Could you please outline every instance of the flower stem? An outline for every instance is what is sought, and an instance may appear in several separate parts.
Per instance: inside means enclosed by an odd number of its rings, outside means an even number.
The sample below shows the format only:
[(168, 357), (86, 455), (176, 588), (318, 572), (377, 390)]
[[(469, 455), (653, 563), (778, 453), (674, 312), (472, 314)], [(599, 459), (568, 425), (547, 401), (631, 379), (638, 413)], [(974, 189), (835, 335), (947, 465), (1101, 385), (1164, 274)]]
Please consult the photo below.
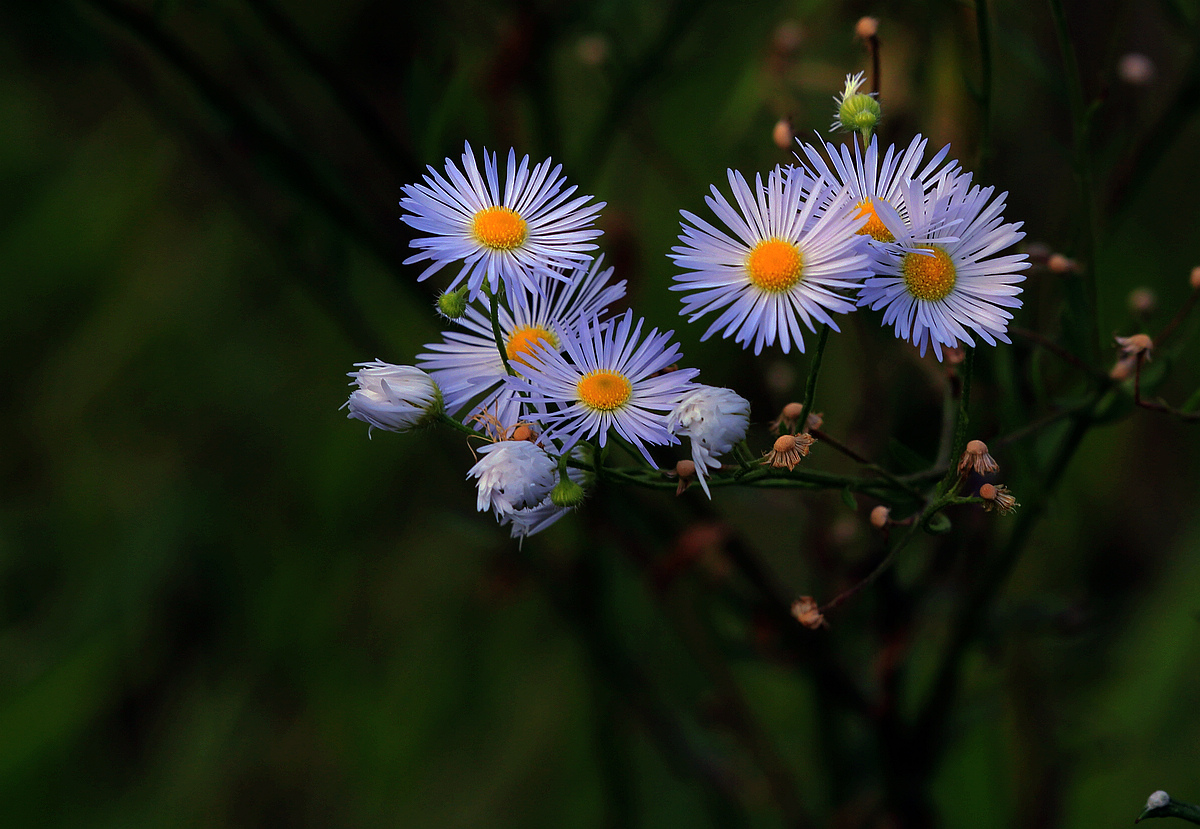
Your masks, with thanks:
[(517, 376), (510, 364), (499, 322), (499, 298), (498, 293), (490, 293), (490, 320), (494, 339), (504, 367), (507, 373), (512, 376)]
[(806, 420), (811, 412), (811, 407), (814, 401), (816, 384), (829, 332), (829, 325), (824, 323), (820, 327), (817, 344), (813, 354), (812, 361), (806, 382), (804, 396), (802, 402), (802, 417)]
[(955, 421), (954, 437), (946, 475), (938, 486), (937, 493), (938, 497), (953, 493), (959, 480), (958, 459), (962, 456), (967, 440), (969, 421), (968, 413), (975, 356), (974, 346), (965, 346), (965, 359), (962, 365), (961, 375), (961, 387)]

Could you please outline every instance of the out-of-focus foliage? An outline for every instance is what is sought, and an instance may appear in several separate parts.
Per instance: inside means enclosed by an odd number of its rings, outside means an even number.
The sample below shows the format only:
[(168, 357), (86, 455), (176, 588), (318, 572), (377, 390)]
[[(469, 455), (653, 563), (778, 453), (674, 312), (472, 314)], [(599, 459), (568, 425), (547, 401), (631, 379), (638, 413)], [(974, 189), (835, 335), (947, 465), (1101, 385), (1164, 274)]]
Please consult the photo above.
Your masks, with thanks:
[[(732, 537), (760, 551), (782, 596), (830, 594), (876, 560), (880, 541), (836, 493), (721, 492), (711, 506), (696, 494), (606, 491), (522, 550), (473, 505), (470, 446), (453, 433), (375, 434), (339, 413), (352, 363), (377, 358), (403, 364), (438, 332), (431, 285), (417, 285), (397, 207), (401, 186), (469, 141), (561, 160), (570, 179), (607, 202), (601, 246), (651, 324), (678, 330), (689, 365), (750, 398), (759, 433), (803, 383), (804, 360), (751, 356), (678, 318), (668, 258), (681, 208), (695, 211), (728, 166), (751, 173), (791, 159), (770, 141), (773, 124), (790, 114), (800, 135), (826, 129), (843, 75), (866, 67), (852, 24), (866, 12), (881, 18), (885, 141), (923, 132), (1009, 196), (1008, 219), (1024, 221), (1029, 240), (1075, 256), (1084, 246), (1064, 75), (1048, 7), (999, 0), (991, 10), (994, 76), (990, 153), (980, 158), (979, 61), (969, 4), (679, 3), (460, 3), (66, 0), (7, 6), (0, 14), (0, 255), (0, 793), (4, 826), (634, 827), (781, 826), (793, 799), (821, 825), (873, 826), (890, 781), (871, 776), (885, 747), (832, 708), (821, 683), (780, 659), (743, 579), (716, 550)], [(944, 826), (1097, 826), (1126, 822), (1154, 788), (1200, 799), (1200, 536), (1196, 427), (1142, 410), (1089, 434), (1041, 517), (968, 665), (930, 791)], [(1065, 8), (1087, 98), (1103, 100), (1090, 138), (1103, 217), (1095, 259), (1102, 334), (1159, 330), (1185, 300), (1196, 254), (1197, 6), (1184, 1)], [(830, 343), (820, 399), (830, 428), (899, 467), (909, 451), (930, 459), (941, 428), (940, 377), (862, 312)], [(834, 623), (845, 630), (884, 618), (897, 586), (934, 572), (922, 617), (839, 642), (835, 655), (865, 685), (897, 655), (914, 694), (927, 684), (963, 576), (990, 551), (968, 544), (998, 519), (965, 509), (951, 516), (964, 531), (927, 544)], [(983, 353), (974, 425), (984, 437), (1010, 433), (1045, 413), (1068, 368), (1020, 341)], [(1042, 268), (1031, 272), (1018, 325), (1058, 339), (1067, 280)], [(1183, 326), (1161, 395), (1179, 405), (1200, 386), (1194, 319)], [(1121, 82), (1116, 66), (1127, 51), (1149, 54), (1158, 71), (1145, 87)], [(1015, 491), (1037, 485), (1026, 454), (997, 452)], [(1159, 298), (1148, 321), (1131, 317), (1125, 297), (1143, 285)]]

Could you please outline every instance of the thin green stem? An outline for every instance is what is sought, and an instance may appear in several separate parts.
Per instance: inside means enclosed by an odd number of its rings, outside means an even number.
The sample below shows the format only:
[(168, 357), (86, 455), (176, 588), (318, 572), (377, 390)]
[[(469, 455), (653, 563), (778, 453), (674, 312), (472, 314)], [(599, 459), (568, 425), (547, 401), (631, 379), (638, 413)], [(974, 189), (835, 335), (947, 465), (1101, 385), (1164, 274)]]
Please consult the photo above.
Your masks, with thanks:
[(499, 321), (499, 295), (495, 293), (490, 293), (490, 321), (494, 339), (504, 367), (508, 375), (517, 376), (510, 364)]
[(806, 382), (804, 396), (802, 402), (802, 417), (806, 420), (810, 413), (815, 397), (815, 390), (822, 360), (830, 329), (829, 325), (823, 323), (820, 328), (817, 344), (813, 354), (812, 361)]
[(442, 412), (437, 416), (437, 422), (444, 425), (473, 437), (483, 437), (479, 432)]
[(970, 397), (975, 358), (975, 347), (965, 345), (965, 357), (960, 374), (961, 386), (955, 420), (954, 436), (947, 472), (938, 487), (937, 492), (939, 497), (953, 492), (959, 480), (957, 463), (965, 448), (968, 438)]

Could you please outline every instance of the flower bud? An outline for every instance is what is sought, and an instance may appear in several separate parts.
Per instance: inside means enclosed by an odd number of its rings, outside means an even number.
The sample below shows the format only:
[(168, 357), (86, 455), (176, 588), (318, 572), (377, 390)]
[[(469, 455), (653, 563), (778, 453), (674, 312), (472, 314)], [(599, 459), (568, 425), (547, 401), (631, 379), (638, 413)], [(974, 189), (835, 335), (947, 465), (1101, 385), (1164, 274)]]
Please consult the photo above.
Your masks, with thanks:
[(795, 135), (792, 122), (789, 117), (782, 117), (775, 125), (772, 132), (772, 138), (777, 147), (782, 150), (790, 149), (795, 138)]
[(1154, 63), (1147, 55), (1136, 52), (1131, 52), (1122, 56), (1118, 63), (1118, 74), (1122, 81), (1133, 86), (1142, 86), (1150, 84), (1156, 76), (1156, 68)]
[(865, 16), (858, 20), (855, 26), (855, 37), (865, 40), (877, 36), (879, 22), (877, 18)]
[(437, 298), (437, 310), (439, 314), (448, 319), (455, 320), (460, 318), (466, 313), (469, 289), (466, 285), (456, 290), (444, 292)]
[(1054, 273), (1061, 274), (1069, 273), (1075, 271), (1077, 266), (1075, 262), (1064, 255), (1059, 253), (1054, 253), (1047, 259), (1047, 266), (1050, 271)]
[(874, 507), (870, 514), (870, 524), (877, 529), (884, 529), (888, 524), (890, 517), (890, 508), (884, 505)]
[(1132, 290), (1128, 296), (1127, 301), (1130, 311), (1135, 314), (1140, 315), (1150, 315), (1157, 309), (1157, 297), (1154, 291), (1146, 287), (1140, 287)]
[(561, 477), (559, 482), (554, 487), (550, 494), (551, 502), (556, 506), (562, 508), (572, 508), (580, 505), (585, 497), (585, 491), (583, 487), (569, 477)]
[(1002, 515), (1012, 514), (1020, 505), (1005, 485), (986, 483), (980, 487), (979, 495), (985, 502), (984, 506), (987, 511), (995, 510)]
[(425, 372), (412, 366), (398, 366), (377, 361), (370, 363), (356, 364), (361, 370), (348, 374), (357, 386), (344, 407), (348, 409), (348, 417), (365, 421), (370, 427), (393, 431), (405, 431), (428, 425), (438, 418), (443, 411), (443, 401), (441, 392), (434, 380)]
[(1191, 271), (1189, 277), (1189, 285), (1193, 290), (1200, 289), (1200, 266), (1196, 266)]
[(860, 132), (866, 137), (874, 130), (882, 116), (881, 106), (872, 94), (862, 93), (858, 91), (864, 82), (863, 72), (853, 76), (847, 76), (846, 84), (840, 96), (834, 96), (838, 106), (836, 122), (831, 126), (835, 130), (840, 128), (853, 132)]

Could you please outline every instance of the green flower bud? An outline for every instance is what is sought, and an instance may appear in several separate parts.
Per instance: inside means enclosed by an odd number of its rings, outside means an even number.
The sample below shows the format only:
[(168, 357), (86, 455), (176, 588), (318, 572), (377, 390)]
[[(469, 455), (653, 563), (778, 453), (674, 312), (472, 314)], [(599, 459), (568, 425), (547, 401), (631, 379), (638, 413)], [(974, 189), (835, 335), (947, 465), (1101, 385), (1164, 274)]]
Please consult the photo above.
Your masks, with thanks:
[(579, 506), (584, 501), (585, 493), (583, 487), (568, 477), (563, 476), (551, 492), (551, 500), (554, 505), (564, 508), (571, 508)]
[(437, 310), (443, 316), (450, 320), (458, 319), (465, 314), (467, 306), (468, 287), (464, 286), (456, 290), (442, 293), (437, 300)]
[(882, 117), (881, 106), (873, 94), (858, 92), (865, 79), (861, 72), (853, 76), (847, 76), (845, 87), (840, 95), (834, 97), (838, 107), (836, 119), (831, 126), (832, 130), (842, 129), (853, 132), (860, 132), (866, 141)]

